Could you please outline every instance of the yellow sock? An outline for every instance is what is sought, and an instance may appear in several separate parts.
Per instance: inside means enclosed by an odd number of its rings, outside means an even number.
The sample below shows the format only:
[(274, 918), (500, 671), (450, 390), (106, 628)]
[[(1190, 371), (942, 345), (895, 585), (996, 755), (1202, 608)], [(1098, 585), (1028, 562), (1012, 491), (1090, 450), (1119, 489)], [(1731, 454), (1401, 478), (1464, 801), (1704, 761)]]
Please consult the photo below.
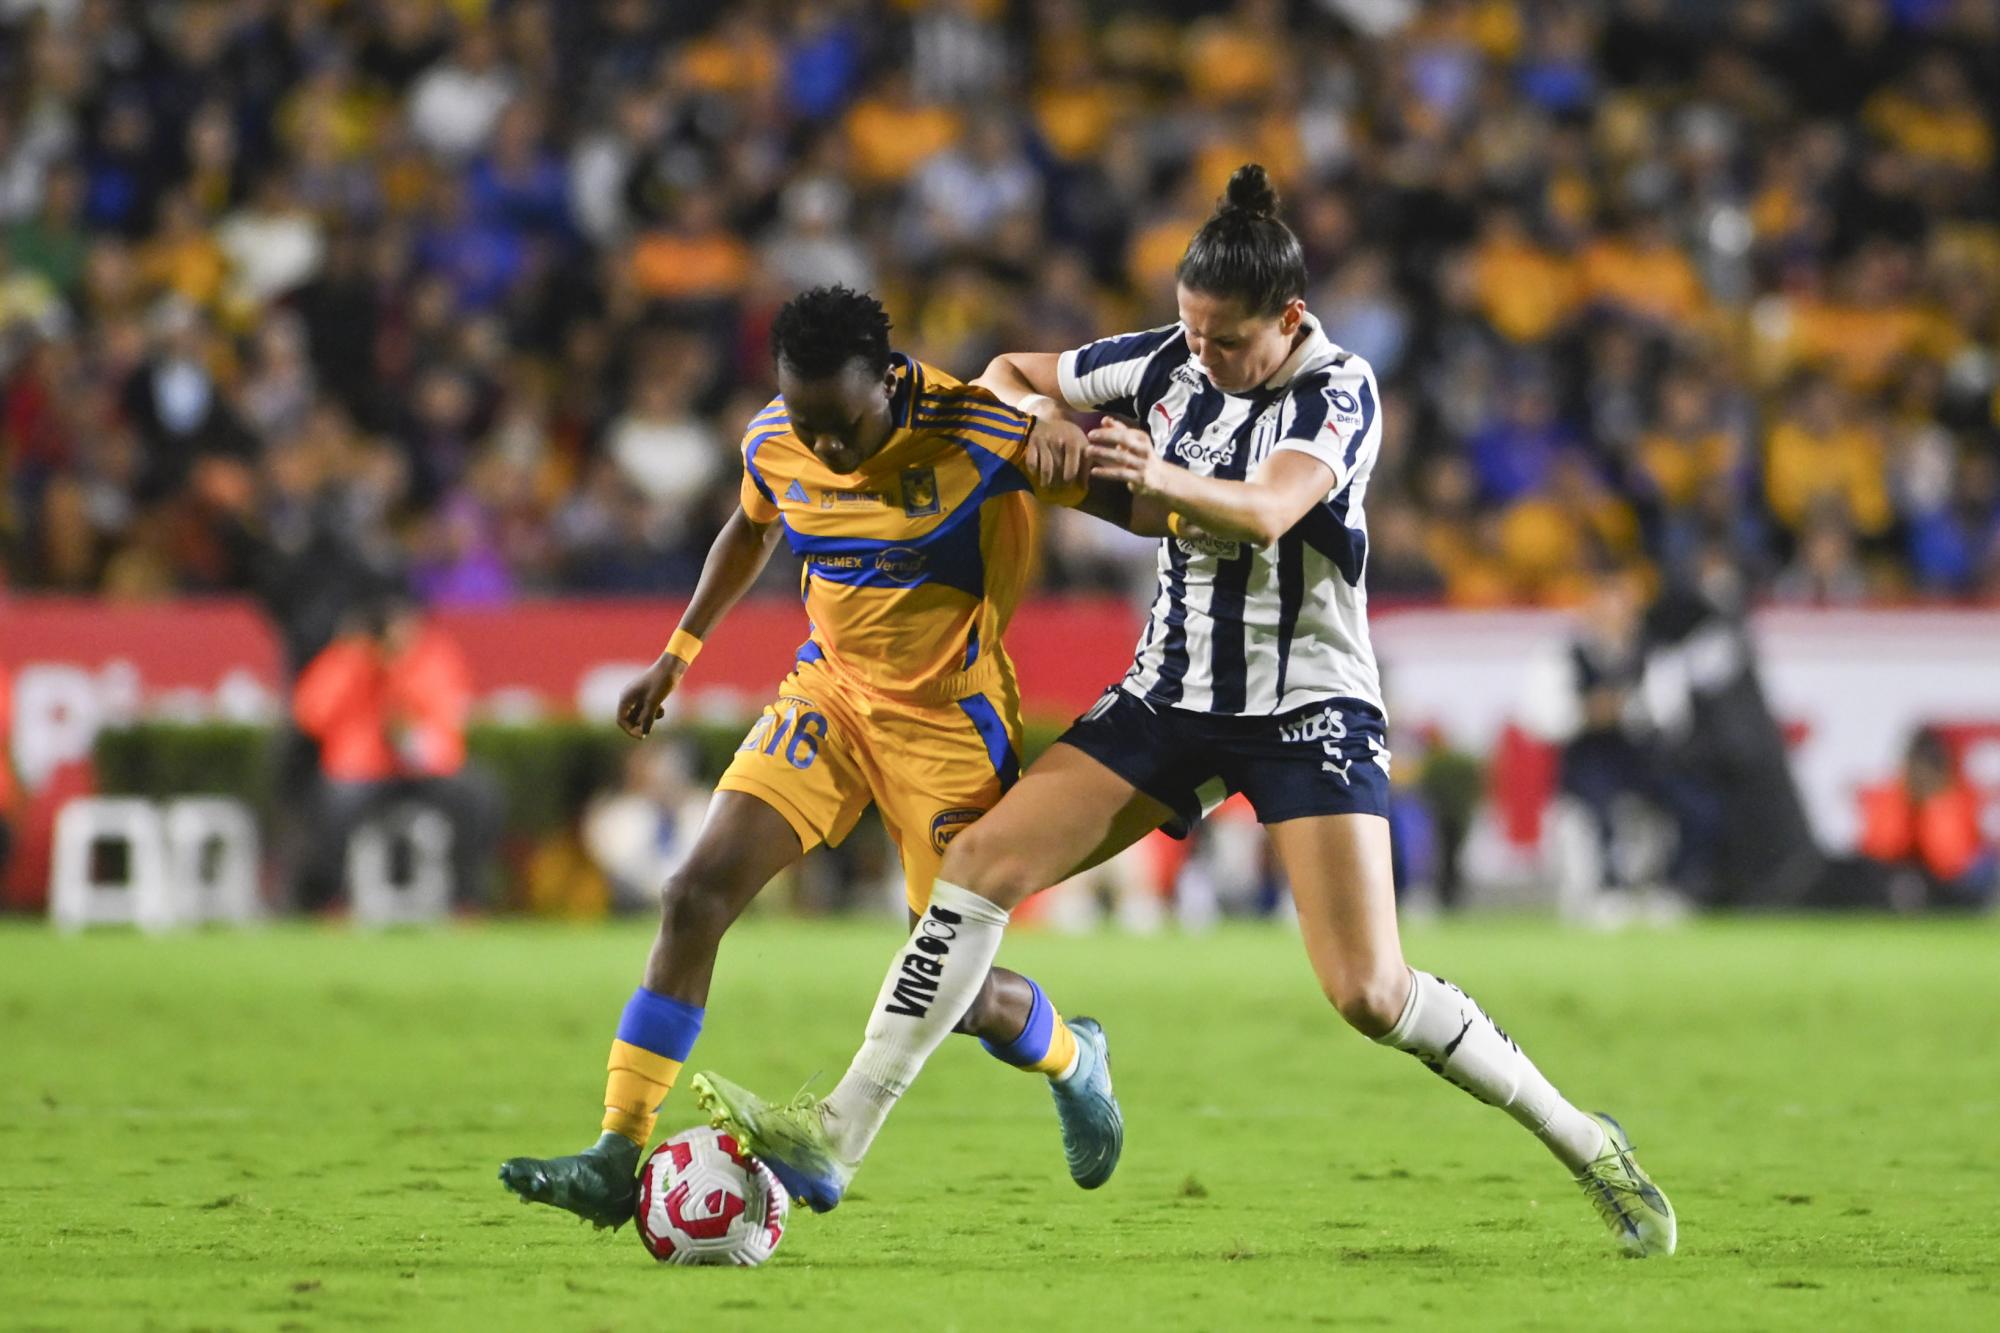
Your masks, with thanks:
[(608, 1072), (602, 1128), (632, 1140), (643, 1149), (650, 1139), (660, 1107), (675, 1082), (683, 1063), (618, 1039), (614, 1039), (608, 1060)]
[(1057, 1012), (1051, 1029), (1048, 1051), (1042, 1059), (1025, 1067), (1053, 1078), (1066, 1072), (1076, 1058), (1077, 1048), (1075, 1036)]

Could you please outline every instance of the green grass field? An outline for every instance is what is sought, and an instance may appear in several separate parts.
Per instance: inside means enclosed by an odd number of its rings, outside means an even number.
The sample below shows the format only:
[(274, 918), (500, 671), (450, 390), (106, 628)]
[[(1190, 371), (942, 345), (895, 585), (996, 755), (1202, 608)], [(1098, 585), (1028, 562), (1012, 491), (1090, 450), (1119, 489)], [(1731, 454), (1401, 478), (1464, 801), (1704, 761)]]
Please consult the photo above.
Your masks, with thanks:
[[(1085, 1195), (1066, 1181), (1046, 1091), (957, 1038), (893, 1119), (847, 1205), (825, 1218), (799, 1213), (775, 1262), (746, 1272), (655, 1267), (627, 1230), (611, 1236), (505, 1196), (493, 1176), (504, 1155), (568, 1150), (594, 1137), (603, 1053), (644, 949), (644, 929), (506, 925), (372, 937), (329, 927), (147, 939), (113, 934), (61, 940), (30, 924), (0, 928), (0, 1326), (12, 1328), (1082, 1328), (1938, 1329), (2000, 1326), (2000, 935), (1990, 923), (1738, 922), (1606, 939), (1508, 919), (1412, 930), (1411, 957), (1464, 984), (1576, 1099), (1620, 1114), (1681, 1214), (1681, 1255), (1669, 1261), (1625, 1261), (1554, 1161), (1504, 1117), (1346, 1031), (1318, 998), (1295, 939), (1276, 927), (1161, 939), (1016, 937), (1002, 958), (1040, 977), (1059, 1004), (1106, 1020), (1128, 1120), (1127, 1157), (1110, 1187)], [(729, 941), (696, 1062), (784, 1094), (817, 1070), (828, 1087), (846, 1062), (897, 932), (888, 923), (750, 922)], [(693, 1118), (683, 1089), (663, 1118), (670, 1129)]]

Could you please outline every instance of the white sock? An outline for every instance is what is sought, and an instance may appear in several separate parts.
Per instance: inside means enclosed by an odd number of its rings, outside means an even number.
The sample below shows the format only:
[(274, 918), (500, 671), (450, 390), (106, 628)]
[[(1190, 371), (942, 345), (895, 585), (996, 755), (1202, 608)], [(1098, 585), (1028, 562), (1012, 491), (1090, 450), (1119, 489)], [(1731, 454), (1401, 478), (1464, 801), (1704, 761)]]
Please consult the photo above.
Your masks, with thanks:
[(1542, 1141), (1574, 1173), (1603, 1152), (1605, 1136), (1601, 1124), (1566, 1101), (1519, 1048), (1459, 987), (1425, 972), (1411, 968), (1412, 986), (1404, 1011), (1392, 1029), (1377, 1041), (1417, 1056), (1431, 1070), (1483, 1102), (1501, 1108)]
[(1009, 916), (1007, 911), (961, 887), (940, 881), (934, 885), (927, 910), (894, 960), (875, 1003), (860, 1051), (825, 1103), (827, 1123), (842, 1158), (858, 1164), (894, 1106), (976, 998), (996, 956)]

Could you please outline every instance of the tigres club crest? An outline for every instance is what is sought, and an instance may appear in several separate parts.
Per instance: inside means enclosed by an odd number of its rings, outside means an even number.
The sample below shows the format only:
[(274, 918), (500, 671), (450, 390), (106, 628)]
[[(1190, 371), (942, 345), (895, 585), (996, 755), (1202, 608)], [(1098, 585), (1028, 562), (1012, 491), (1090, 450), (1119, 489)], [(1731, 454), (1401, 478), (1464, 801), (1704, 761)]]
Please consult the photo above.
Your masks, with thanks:
[(941, 856), (958, 833), (981, 817), (986, 811), (974, 808), (954, 808), (941, 811), (934, 816), (930, 826), (931, 839), (935, 849)]
[(913, 468), (903, 470), (900, 477), (902, 506), (909, 517), (933, 515), (940, 512), (941, 502), (934, 468)]

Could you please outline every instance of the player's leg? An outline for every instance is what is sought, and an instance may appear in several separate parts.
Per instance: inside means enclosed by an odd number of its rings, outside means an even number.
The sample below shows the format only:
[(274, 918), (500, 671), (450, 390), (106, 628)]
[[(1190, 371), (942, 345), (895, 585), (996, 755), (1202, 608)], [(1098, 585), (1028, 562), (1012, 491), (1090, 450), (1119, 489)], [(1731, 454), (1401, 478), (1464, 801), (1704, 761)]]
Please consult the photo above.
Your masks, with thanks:
[(1274, 847), (1291, 883), (1305, 947), (1323, 991), (1343, 1017), (1363, 1035), (1416, 1056), (1425, 1066), (1481, 1101), (1501, 1109), (1541, 1140), (1575, 1176), (1621, 1244), (1634, 1254), (1671, 1253), (1675, 1242), (1674, 1214), (1663, 1196), (1638, 1167), (1620, 1127), (1609, 1116), (1587, 1114), (1568, 1102), (1517, 1045), (1461, 988), (1404, 962), (1396, 924), (1388, 822), (1374, 814), (1344, 814), (1291, 819), (1269, 826)]
[(802, 856), (801, 840), (784, 816), (756, 796), (734, 791), (717, 791), (688, 859), (663, 886), (661, 918), (640, 985), (628, 1000), (616, 1028), (607, 1065), (604, 1111), (598, 1142), (579, 1153), (548, 1159), (519, 1157), (502, 1164), (500, 1179), (525, 1202), (546, 1203), (575, 1213), (601, 1227), (620, 1225), (631, 1213), (634, 1170), (651, 1134), (660, 1107), (670, 1092), (702, 1026), (714, 960), (722, 934), (770, 879)]
[(1635, 1253), (1672, 1252), (1674, 1222), (1665, 1200), (1638, 1169), (1615, 1121), (1586, 1114), (1570, 1104), (1493, 1020), (1457, 986), (1405, 964), (1398, 931), (1387, 811), (1389, 758), (1378, 709), (1357, 702), (1335, 701), (1282, 717), (1214, 724), (1232, 754), (1225, 773), (1239, 782), (1268, 831), (1293, 893), (1303, 940), (1320, 986), (1343, 1018), (1369, 1038), (1414, 1055), (1432, 1070), (1483, 1102), (1503, 1109), (1544, 1143), (1576, 1175), (1623, 1244)]
[[(1110, 839), (1139, 794), (1133, 783), (1069, 743), (1052, 747), (995, 808), (952, 841), (924, 913), (893, 961), (875, 1003), (861, 1049), (833, 1093), (822, 1101), (776, 1106), (706, 1073), (696, 1078), (697, 1095), (753, 1147), (794, 1194), (820, 1212), (835, 1206), (894, 1105), (984, 985), (1013, 906), (1057, 880)], [(1155, 824), (1169, 817), (1171, 808), (1157, 801), (1151, 815)]]
[[(878, 713), (879, 726), (861, 758), (880, 811), (901, 853), (912, 931), (926, 908), (945, 853), (956, 837), (992, 809), (1019, 782), (1021, 725), (1017, 692), (1009, 672), (996, 688), (945, 706)], [(994, 967), (954, 1030), (978, 1037), (993, 1056), (1012, 1065), (1057, 1077), (1072, 1069), (1077, 1055), (1073, 1036), (1035, 981), (1007, 969)]]
[[(1112, 1080), (1109, 1036), (1099, 1020), (1081, 1013), (1065, 1019), (1037, 982), (996, 965), (957, 1029), (979, 1035), (986, 1050), (1004, 1063), (1045, 1075), (1058, 1119), (1065, 1165), (1074, 1183), (1093, 1190), (1109, 1182), (1123, 1153), (1124, 1123)], [(1126, 848), (1162, 823), (1165, 807), (1139, 793), (1114, 818), (1110, 832), (1064, 879)]]
[[(1010, 677), (996, 688), (945, 707), (878, 713), (880, 729), (871, 733), (862, 764), (870, 773), (877, 804), (902, 853), (914, 931), (929, 900), (949, 844), (1004, 797), (1019, 780), (1019, 700)], [(979, 1037), (985, 1050), (1006, 1065), (1046, 1076), (1058, 1116), (1066, 1166), (1081, 1188), (1097, 1188), (1110, 1179), (1122, 1151), (1123, 1123), (1111, 1081), (1108, 1040), (1100, 1023), (1090, 1018), (1065, 1019), (1043, 987), (1026, 976), (995, 965), (953, 1030)], [(1122, 846), (1139, 835), (1130, 825), (1154, 822), (1139, 798), (1115, 819), (1108, 837)]]
[(837, 842), (850, 831), (868, 798), (845, 735), (806, 691), (820, 683), (801, 671), (788, 680), (779, 700), (759, 719), (725, 772), (687, 860), (663, 886), (661, 919), (641, 983), (626, 1004), (610, 1048), (600, 1138), (582, 1153), (549, 1159), (515, 1158), (503, 1165), (500, 1179), (525, 1201), (554, 1204), (602, 1226), (619, 1224), (630, 1213), (634, 1168), (704, 1021), (706, 1000), (721, 936), (768, 881), (821, 841)]
[[(957, 1029), (989, 1043), (1005, 1044), (1028, 1023), (1033, 1005), (1033, 983), (1021, 974), (996, 966)], [(1136, 793), (1114, 817), (1106, 834), (1081, 860), (1053, 881), (1059, 883), (1100, 865), (1159, 828), (1173, 813), (1144, 793)], [(937, 878), (942, 866), (933, 866), (921, 881), (927, 885)], [(913, 905), (910, 911), (910, 925), (913, 930), (921, 912)]]

